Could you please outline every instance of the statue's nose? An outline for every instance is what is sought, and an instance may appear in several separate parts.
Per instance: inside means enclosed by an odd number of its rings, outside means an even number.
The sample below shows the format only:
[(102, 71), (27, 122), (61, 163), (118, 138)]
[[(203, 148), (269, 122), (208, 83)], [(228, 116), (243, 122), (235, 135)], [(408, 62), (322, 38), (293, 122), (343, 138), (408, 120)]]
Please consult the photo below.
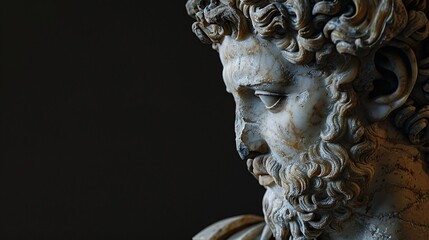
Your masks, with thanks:
[(242, 121), (241, 124), (236, 124), (236, 147), (238, 152), (241, 159), (245, 160), (252, 157), (255, 155), (263, 154), (268, 152), (268, 145), (259, 132), (258, 124), (246, 122)]
[(237, 142), (237, 151), (241, 159), (246, 160), (250, 155), (250, 151), (248, 147), (242, 142)]

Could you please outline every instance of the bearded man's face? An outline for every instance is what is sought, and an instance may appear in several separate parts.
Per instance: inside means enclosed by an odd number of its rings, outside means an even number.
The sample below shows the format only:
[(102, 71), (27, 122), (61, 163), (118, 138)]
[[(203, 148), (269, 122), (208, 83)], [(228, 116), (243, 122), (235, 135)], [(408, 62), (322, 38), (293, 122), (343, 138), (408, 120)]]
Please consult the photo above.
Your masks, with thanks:
[(361, 186), (367, 182), (370, 174), (355, 164), (344, 144), (339, 144), (332, 141), (325, 141), (324, 134), (335, 134), (335, 121), (341, 123), (348, 122), (350, 127), (359, 128), (358, 122), (338, 115), (339, 121), (335, 120), (335, 115), (331, 112), (342, 110), (335, 106), (335, 101), (346, 101), (330, 89), (338, 73), (335, 69), (325, 68), (323, 72), (315, 67), (295, 65), (285, 60), (281, 52), (276, 45), (257, 36), (250, 36), (243, 40), (238, 41), (226, 36), (219, 46), (220, 57), (224, 68), (223, 76), (227, 89), (233, 96), (236, 103), (236, 120), (235, 124), (237, 149), (240, 155), (247, 163), (249, 170), (267, 190), (264, 199), (264, 212), (266, 221), (277, 239), (283, 239), (289, 236), (312, 238), (319, 236), (334, 219), (346, 219), (348, 214), (349, 201), (358, 197)]

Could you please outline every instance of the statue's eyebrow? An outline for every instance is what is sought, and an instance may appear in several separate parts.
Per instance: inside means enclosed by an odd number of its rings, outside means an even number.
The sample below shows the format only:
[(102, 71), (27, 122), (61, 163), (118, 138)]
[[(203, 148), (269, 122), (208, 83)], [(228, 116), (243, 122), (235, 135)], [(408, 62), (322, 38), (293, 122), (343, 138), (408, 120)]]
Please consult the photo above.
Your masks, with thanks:
[(292, 85), (291, 84), (291, 81), (284, 81), (280, 82), (265, 82), (251, 83), (245, 84), (238, 86), (241, 88), (250, 88), (256, 90), (273, 91), (277, 91), (280, 89), (287, 90), (288, 86)]
[(250, 88), (257, 87), (278, 86), (282, 86), (286, 87), (290, 85), (293, 81), (293, 76), (283, 75), (283, 77), (274, 77), (274, 79), (273, 79), (269, 77), (265, 77), (249, 79), (245, 80), (246, 79), (241, 79), (238, 81), (239, 87), (245, 87)]

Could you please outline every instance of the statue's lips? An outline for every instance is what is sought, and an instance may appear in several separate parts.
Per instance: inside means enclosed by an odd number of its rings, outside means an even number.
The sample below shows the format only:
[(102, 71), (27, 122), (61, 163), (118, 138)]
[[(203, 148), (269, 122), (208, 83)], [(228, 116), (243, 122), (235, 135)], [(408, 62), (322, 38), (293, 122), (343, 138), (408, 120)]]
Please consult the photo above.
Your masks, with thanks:
[(273, 184), (274, 183), (274, 179), (270, 176), (266, 169), (265, 164), (266, 160), (270, 156), (266, 154), (267, 155), (259, 155), (253, 158), (248, 158), (246, 163), (249, 171), (259, 182), (260, 185), (265, 186), (269, 186)]

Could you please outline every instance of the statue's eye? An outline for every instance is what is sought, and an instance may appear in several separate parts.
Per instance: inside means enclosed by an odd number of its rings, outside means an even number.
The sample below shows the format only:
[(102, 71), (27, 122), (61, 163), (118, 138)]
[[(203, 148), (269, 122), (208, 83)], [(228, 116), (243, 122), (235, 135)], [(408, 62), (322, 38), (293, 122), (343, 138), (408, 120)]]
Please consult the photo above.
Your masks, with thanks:
[(261, 91), (257, 90), (256, 92), (255, 90), (255, 95), (261, 100), (267, 109), (272, 109), (276, 107), (281, 101), (285, 96), (284, 94), (273, 93), (271, 92)]

